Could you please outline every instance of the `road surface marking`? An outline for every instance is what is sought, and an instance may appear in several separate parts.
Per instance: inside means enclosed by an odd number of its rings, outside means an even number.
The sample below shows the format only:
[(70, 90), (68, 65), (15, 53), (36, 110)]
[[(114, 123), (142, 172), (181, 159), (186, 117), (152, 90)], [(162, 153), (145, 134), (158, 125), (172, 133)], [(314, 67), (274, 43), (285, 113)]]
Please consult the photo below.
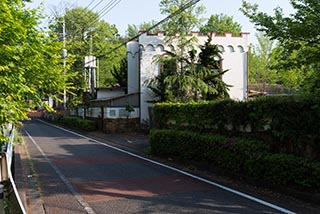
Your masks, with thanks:
[(233, 189), (222, 185), (217, 183), (200, 177), (184, 171), (170, 166), (150, 159), (141, 156), (116, 147), (99, 141), (93, 138), (91, 138), (73, 131), (68, 130), (64, 128), (48, 123), (42, 120), (39, 119), (37, 120), (45, 124), (78, 136), (107, 147), (127, 154), (132, 156), (163, 167), (174, 171), (193, 178), (217, 187), (226, 191), (237, 195), (247, 199), (263, 205), (287, 214), (296, 214), (296, 213), (276, 205), (270, 203), (265, 201), (249, 195)]
[(83, 207), (88, 214), (96, 214), (90, 206), (81, 196), (75, 189), (72, 185), (59, 169), (52, 163), (48, 157), (41, 148), (32, 137), (26, 130), (24, 130), (25, 132), (32, 142), (40, 152), (41, 154), (49, 164), (55, 171), (63, 182), (64, 182), (70, 192), (74, 195), (76, 199)]

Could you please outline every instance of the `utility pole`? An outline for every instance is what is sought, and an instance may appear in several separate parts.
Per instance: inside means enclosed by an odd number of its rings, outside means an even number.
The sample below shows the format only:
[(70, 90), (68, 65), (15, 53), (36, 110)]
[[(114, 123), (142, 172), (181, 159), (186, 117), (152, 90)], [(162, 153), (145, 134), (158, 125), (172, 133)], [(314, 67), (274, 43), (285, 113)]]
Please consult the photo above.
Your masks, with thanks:
[(66, 75), (66, 60), (67, 56), (66, 43), (66, 33), (65, 22), (65, 18), (63, 18), (62, 28), (63, 28), (63, 46), (62, 52), (63, 64), (64, 83), (63, 98), (63, 116), (66, 117), (67, 111), (66, 113), (67, 109), (66, 102), (67, 102), (66, 91), (66, 79), (65, 81)]

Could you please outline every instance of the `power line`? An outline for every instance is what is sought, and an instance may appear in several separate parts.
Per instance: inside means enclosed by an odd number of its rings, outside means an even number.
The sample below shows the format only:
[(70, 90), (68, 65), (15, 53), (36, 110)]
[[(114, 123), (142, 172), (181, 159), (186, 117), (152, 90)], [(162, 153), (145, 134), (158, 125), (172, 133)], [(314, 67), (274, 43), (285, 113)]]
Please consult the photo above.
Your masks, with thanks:
[[(108, 4), (101, 9), (97, 14), (98, 15), (93, 21), (88, 24), (88, 26), (92, 25), (99, 21), (99, 19), (106, 15), (109, 12), (117, 5), (122, 1), (120, 0), (111, 0)], [(95, 7), (91, 9), (89, 10), (92, 10), (103, 1), (103, 0), (99, 2), (95, 5)], [(74, 33), (80, 33), (80, 30), (79, 30)]]
[(95, 0), (93, 0), (84, 8), (87, 9), (91, 6), (91, 3), (92, 5)]
[(102, 14), (101, 13), (100, 18), (104, 17), (107, 13), (108, 13), (116, 6), (122, 1), (120, 0), (117, 1), (117, 2)]
[(93, 10), (104, 1), (102, 0), (101, 0), (92, 8), (90, 9)]
[[(110, 51), (105, 55), (107, 55), (111, 53), (125, 45), (130, 41), (134, 40), (138, 38), (143, 34), (148, 32), (157, 27), (168, 20), (176, 16), (185, 10), (194, 5), (198, 3), (201, 0), (191, 0), (191, 1), (187, 3), (183, 6), (181, 7), (176, 11), (160, 21), (149, 28), (143, 31), (142, 31), (135, 36), (129, 39), (122, 43), (118, 46)], [(99, 59), (104, 57), (105, 56), (100, 56)]]
[[(102, 56), (98, 56), (97, 59), (100, 59), (105, 57), (113, 52), (117, 50), (128, 43), (128, 42), (136, 39), (140, 37), (141, 35), (146, 33), (157, 27), (168, 20), (178, 15), (183, 12), (183, 11), (196, 4), (201, 0), (191, 0), (191, 1), (187, 3), (181, 7), (176, 11), (160, 21), (155, 24), (149, 28), (139, 33), (135, 36), (126, 40), (126, 41), (122, 43), (118, 46), (114, 48), (110, 51), (106, 53), (106, 54)], [(95, 20), (93, 23), (97, 21), (99, 20)], [(112, 6), (111, 10), (113, 8)], [(118, 0), (120, 1), (122, 0)]]
[(135, 36), (126, 40), (126, 41), (122, 43), (118, 46), (114, 48), (110, 51), (105, 54), (106, 55), (101, 56), (97, 56), (97, 59), (100, 59), (105, 57), (113, 52), (117, 50), (128, 43), (130, 41), (134, 40), (138, 38), (143, 34), (148, 32), (165, 22), (170, 19), (176, 16), (185, 10), (194, 5), (198, 3), (201, 0), (191, 0), (191, 1), (187, 3), (183, 6), (181, 7), (176, 11), (160, 21), (152, 26), (146, 30), (139, 33)]
[(116, 3), (117, 4), (121, 1), (117, 0), (112, 0), (98, 12), (99, 18), (101, 14), (102, 14), (107, 10), (112, 7), (112, 8), (115, 6), (112, 6)]

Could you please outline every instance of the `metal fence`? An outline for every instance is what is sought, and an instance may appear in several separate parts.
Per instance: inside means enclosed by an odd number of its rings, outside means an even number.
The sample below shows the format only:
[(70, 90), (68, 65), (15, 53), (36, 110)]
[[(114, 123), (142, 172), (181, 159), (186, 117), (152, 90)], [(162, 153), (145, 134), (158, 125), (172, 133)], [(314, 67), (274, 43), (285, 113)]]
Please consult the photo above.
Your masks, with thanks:
[[(0, 213), (26, 214), (26, 212), (17, 190), (15, 183), (13, 178), (11, 169), (12, 169), (14, 151), (13, 153), (14, 131), (15, 133), (14, 127), (9, 125), (4, 131), (5, 135), (9, 136), (9, 142), (5, 142), (0, 151)], [(6, 210), (4, 205), (4, 204), (6, 204)]]

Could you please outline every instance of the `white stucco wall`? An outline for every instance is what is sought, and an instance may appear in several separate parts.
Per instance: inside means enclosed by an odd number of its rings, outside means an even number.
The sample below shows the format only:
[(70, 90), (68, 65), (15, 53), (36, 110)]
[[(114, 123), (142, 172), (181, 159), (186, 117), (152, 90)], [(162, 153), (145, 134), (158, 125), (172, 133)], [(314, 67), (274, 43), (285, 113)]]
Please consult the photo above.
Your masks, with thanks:
[(140, 68), (139, 67), (140, 55), (139, 42), (137, 41), (131, 41), (127, 43), (127, 49), (128, 69), (128, 94), (136, 93), (139, 92), (140, 88), (139, 89), (140, 83), (140, 79), (139, 72)]
[[(141, 97), (140, 101), (141, 111), (141, 123), (149, 118), (148, 108), (151, 104), (147, 102), (152, 100), (152, 93), (146, 86), (145, 82), (151, 78), (159, 74), (160, 68), (158, 64), (154, 60), (154, 56), (164, 54), (166, 50), (172, 51), (175, 47), (175, 44), (166, 45), (164, 41), (165, 37), (161, 32), (157, 35), (150, 35), (144, 34), (139, 37), (139, 41), (131, 42), (127, 44), (128, 64), (128, 84), (138, 92), (136, 83), (140, 82), (140, 89)], [(234, 36), (227, 32), (224, 36), (217, 36), (213, 35), (212, 44), (217, 44), (222, 52), (220, 57), (222, 58), (222, 70), (230, 70), (223, 75), (223, 79), (227, 84), (231, 85), (229, 93), (231, 98), (237, 100), (242, 100), (246, 99), (247, 93), (247, 75), (248, 71), (247, 67), (249, 43), (249, 33), (244, 33), (239, 36)], [(198, 39), (198, 45), (204, 45), (208, 38), (206, 35), (199, 35), (196, 33), (194, 34)], [(140, 61), (136, 59), (140, 57)]]

